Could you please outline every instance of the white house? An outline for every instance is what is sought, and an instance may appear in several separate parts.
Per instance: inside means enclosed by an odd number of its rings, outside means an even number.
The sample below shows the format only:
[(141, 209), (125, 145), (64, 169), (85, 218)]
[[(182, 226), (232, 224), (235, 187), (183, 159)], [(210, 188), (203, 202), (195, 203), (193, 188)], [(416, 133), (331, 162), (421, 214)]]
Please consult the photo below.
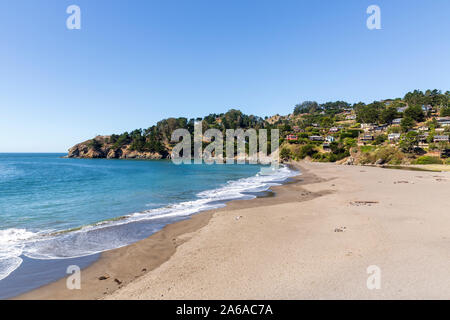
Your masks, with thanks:
[(396, 141), (400, 139), (401, 134), (399, 133), (392, 133), (388, 134), (388, 140), (391, 141)]
[(438, 135), (434, 137), (434, 142), (449, 142), (449, 135)]
[(397, 118), (393, 120), (392, 123), (394, 125), (399, 125), (401, 123), (402, 119), (403, 118)]

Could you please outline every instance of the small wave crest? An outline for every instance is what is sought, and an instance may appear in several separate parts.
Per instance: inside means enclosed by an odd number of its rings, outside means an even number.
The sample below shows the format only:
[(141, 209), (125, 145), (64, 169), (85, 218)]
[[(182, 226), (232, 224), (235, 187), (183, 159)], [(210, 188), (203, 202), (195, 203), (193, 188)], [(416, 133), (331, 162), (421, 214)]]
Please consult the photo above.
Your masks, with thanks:
[(20, 257), (22, 254), (24, 245), (23, 241), (27, 240), (37, 235), (24, 229), (8, 228), (10, 229), (0, 230), (0, 280), (5, 278), (21, 265), (22, 261)]
[[(0, 230), (0, 280), (6, 277), (22, 264), (21, 255), (36, 259), (60, 259), (80, 257), (89, 255), (124, 246), (144, 238), (162, 228), (163, 223), (145, 223), (149, 221), (158, 219), (163, 220), (165, 224), (170, 223), (171, 219), (183, 218), (202, 211), (223, 207), (227, 201), (242, 199), (251, 199), (256, 197), (255, 193), (267, 191), (271, 186), (279, 185), (287, 179), (299, 173), (284, 166), (277, 169), (269, 169), (265, 166), (257, 175), (242, 179), (229, 181), (221, 187), (198, 193), (196, 199), (173, 204), (163, 207), (135, 213), (117, 219), (105, 221), (92, 225), (65, 232), (41, 235), (22, 229), (12, 229)], [(136, 227), (137, 223), (141, 227)]]

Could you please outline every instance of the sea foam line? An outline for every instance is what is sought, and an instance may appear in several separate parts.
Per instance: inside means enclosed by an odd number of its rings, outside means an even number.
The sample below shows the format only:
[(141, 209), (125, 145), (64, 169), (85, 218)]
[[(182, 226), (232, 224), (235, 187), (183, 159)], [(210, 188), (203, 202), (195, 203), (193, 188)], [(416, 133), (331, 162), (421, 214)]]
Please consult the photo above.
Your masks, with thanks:
[(120, 228), (134, 222), (141, 222), (150, 221), (155, 219), (185, 217), (199, 212), (223, 207), (227, 201), (241, 199), (251, 199), (257, 197), (251, 193), (267, 191), (272, 186), (279, 185), (285, 180), (298, 174), (298, 172), (283, 166), (267, 174), (258, 174), (251, 177), (228, 181), (224, 186), (214, 189), (201, 192), (197, 194), (197, 199), (174, 204), (163, 207), (135, 213), (111, 220), (104, 221), (72, 230), (42, 235), (22, 229), (14, 229), (0, 230), (0, 280), (18, 268), (22, 262), (21, 255), (36, 259), (61, 259), (81, 257), (98, 253), (128, 245), (138, 240), (124, 232), (120, 232)]

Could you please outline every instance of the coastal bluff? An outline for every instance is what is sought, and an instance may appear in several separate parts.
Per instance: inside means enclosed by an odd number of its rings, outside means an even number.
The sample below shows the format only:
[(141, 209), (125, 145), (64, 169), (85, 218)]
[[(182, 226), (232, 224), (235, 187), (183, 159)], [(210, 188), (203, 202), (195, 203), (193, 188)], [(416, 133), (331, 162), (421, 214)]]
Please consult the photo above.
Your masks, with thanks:
[(93, 139), (88, 140), (77, 144), (69, 149), (67, 157), (70, 158), (95, 158), (118, 159), (154, 159), (156, 160), (165, 158), (169, 155), (157, 152), (143, 151), (139, 151), (134, 149), (131, 144), (126, 144), (118, 147), (111, 139), (111, 136), (98, 136)]
[(68, 150), (68, 158), (97, 158), (120, 159), (169, 159), (174, 145), (171, 141), (171, 136), (174, 131), (178, 129), (186, 129), (192, 136), (194, 133), (194, 128), (195, 124), (201, 121), (203, 130), (212, 128), (217, 129), (225, 133), (226, 129), (234, 129), (238, 128), (247, 129), (252, 128), (257, 130), (263, 128), (268, 128), (268, 124), (263, 118), (244, 114), (238, 110), (232, 109), (223, 114), (211, 114), (203, 118), (189, 119), (183, 117), (175, 118), (168, 118), (160, 121), (156, 124), (146, 129), (137, 129), (133, 131), (120, 134), (103, 135), (99, 135), (92, 139), (77, 144)]

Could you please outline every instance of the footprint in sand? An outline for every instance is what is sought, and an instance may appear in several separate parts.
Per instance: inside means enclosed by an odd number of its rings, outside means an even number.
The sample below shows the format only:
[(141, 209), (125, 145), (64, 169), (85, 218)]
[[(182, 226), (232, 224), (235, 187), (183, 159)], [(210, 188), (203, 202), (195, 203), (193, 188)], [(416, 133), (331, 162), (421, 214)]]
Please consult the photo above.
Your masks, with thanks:
[(380, 203), (377, 201), (353, 201), (349, 203), (351, 204), (349, 205), (356, 206), (369, 206)]

